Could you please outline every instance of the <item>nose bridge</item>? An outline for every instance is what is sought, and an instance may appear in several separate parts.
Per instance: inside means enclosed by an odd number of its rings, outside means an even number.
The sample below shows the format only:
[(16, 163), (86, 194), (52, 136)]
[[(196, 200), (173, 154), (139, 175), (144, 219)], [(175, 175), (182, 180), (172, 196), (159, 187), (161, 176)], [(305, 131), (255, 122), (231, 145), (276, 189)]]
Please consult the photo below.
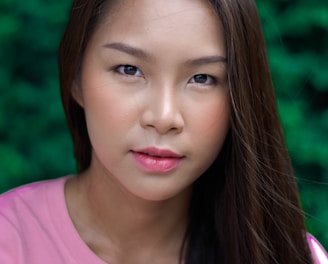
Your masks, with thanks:
[(178, 97), (177, 98), (178, 89), (172, 84), (162, 82), (150, 87), (151, 92), (151, 96), (148, 103), (148, 109), (146, 110), (145, 121), (146, 126), (150, 126), (155, 128), (160, 133), (165, 133), (172, 130), (180, 131), (183, 125), (183, 122)]
[(176, 103), (175, 101), (176, 97), (174, 93), (175, 89), (173, 89), (172, 85), (164, 85), (158, 90), (159, 92), (155, 95), (156, 99), (154, 100), (156, 109), (155, 111), (158, 111), (158, 117), (161, 117), (162, 120), (167, 120), (168, 122), (170, 118), (173, 118), (174, 113), (177, 109), (176, 108)]

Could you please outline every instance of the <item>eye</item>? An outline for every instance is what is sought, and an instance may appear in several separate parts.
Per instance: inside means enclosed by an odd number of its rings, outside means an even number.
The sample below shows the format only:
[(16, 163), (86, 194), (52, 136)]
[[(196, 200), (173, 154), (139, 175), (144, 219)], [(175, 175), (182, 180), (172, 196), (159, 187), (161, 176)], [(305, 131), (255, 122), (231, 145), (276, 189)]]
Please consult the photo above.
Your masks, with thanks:
[(204, 84), (208, 84), (206, 85), (215, 84), (217, 82), (215, 78), (209, 75), (205, 74), (196, 74), (198, 75), (194, 75), (191, 79), (190, 81), (191, 83)]
[(125, 75), (135, 76), (139, 77), (143, 77), (144, 75), (141, 70), (136, 67), (137, 66), (129, 65), (121, 65), (115, 68), (115, 70), (119, 73)]

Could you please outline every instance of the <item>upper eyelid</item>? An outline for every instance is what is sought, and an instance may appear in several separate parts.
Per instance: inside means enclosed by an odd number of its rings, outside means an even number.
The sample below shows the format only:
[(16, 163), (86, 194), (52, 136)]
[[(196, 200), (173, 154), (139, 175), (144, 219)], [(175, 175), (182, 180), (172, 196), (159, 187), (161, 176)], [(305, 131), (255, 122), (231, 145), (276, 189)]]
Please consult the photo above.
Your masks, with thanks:
[(115, 67), (114, 65), (113, 70), (118, 72), (121, 74), (129, 76), (137, 76), (135, 75), (130, 75), (123, 72), (124, 73), (122, 73), (118, 71), (119, 68), (128, 66), (135, 67), (137, 71), (139, 71), (142, 75), (144, 74), (142, 70), (138, 67), (130, 64), (121, 64), (116, 66)]
[[(200, 75), (204, 75), (212, 79), (212, 82), (215, 84), (219, 82), (219, 78), (209, 74), (205, 74), (206, 73), (202, 74), (196, 74), (192, 76), (189, 80), (191, 80), (195, 78), (195, 76)], [(208, 85), (205, 83), (199, 83), (197, 84)], [(195, 81), (192, 83), (196, 83)]]

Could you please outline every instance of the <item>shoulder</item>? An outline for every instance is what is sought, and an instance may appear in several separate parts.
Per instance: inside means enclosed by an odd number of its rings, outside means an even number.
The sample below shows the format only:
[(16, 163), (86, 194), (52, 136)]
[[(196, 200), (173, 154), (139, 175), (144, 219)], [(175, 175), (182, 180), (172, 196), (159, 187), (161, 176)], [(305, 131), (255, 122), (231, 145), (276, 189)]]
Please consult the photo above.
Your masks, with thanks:
[(87, 246), (81, 238), (76, 230), (67, 210), (64, 189), (65, 182), (71, 176), (58, 179), (34, 183), (23, 186), (10, 191), (0, 196), (0, 263), (13, 264), (20, 264), (69, 263), (96, 263), (103, 264), (104, 262), (95, 255)]
[(324, 248), (322, 246), (311, 234), (307, 234), (307, 238), (312, 255), (315, 264), (328, 264), (328, 255)]
[(31, 244), (30, 242), (33, 241), (37, 244), (39, 242), (37, 237), (41, 237), (42, 233), (42, 230), (46, 230), (45, 226), (49, 218), (49, 193), (53, 193), (60, 196), (64, 189), (65, 178), (57, 179), (33, 183), (16, 188), (0, 195), (0, 263), (25, 263), (22, 258), (26, 249), (26, 245)]
[(32, 213), (35, 204), (40, 208), (37, 209), (42, 209), (42, 207), (46, 202), (46, 198), (47, 192), (52, 191), (59, 192), (63, 191), (63, 187), (66, 177), (62, 178), (51, 180), (37, 182), (25, 185), (22, 186), (9, 191), (1, 195), (0, 196), (0, 218), (7, 218), (12, 220), (16, 217), (20, 215), (26, 216), (27, 211), (28, 212)]

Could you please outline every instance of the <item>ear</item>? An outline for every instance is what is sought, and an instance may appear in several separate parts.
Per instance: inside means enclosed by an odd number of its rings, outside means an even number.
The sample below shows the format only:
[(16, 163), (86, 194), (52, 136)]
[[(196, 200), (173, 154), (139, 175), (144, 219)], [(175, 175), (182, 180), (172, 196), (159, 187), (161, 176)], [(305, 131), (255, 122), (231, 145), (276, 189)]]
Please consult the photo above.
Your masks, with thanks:
[(83, 108), (84, 108), (84, 103), (82, 91), (80, 85), (75, 81), (74, 81), (72, 86), (71, 91), (72, 96), (77, 103)]

